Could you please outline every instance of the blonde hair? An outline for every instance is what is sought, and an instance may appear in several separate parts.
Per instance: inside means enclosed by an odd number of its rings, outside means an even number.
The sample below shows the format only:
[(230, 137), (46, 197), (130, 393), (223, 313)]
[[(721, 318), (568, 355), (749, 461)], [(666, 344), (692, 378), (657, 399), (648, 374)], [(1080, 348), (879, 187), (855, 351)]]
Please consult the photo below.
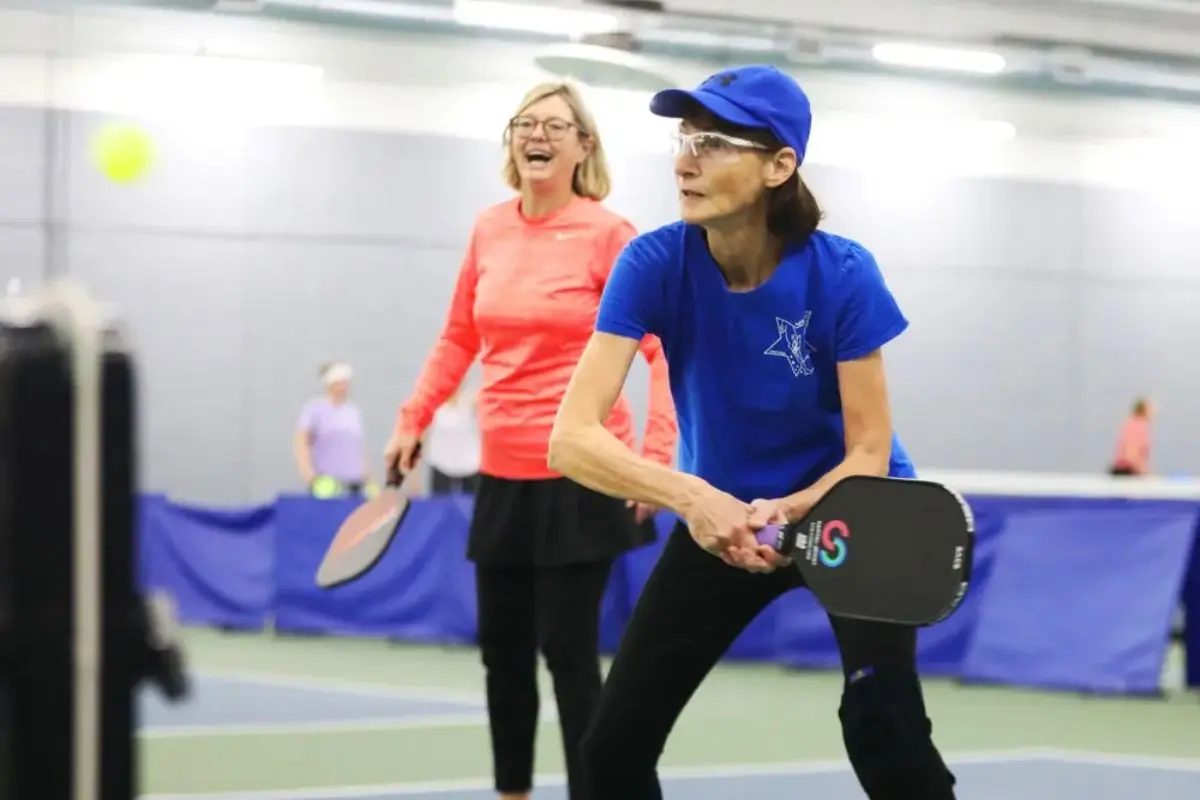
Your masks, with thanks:
[[(611, 179), (606, 157), (595, 119), (587, 105), (579, 88), (571, 82), (544, 83), (534, 87), (525, 96), (513, 116), (518, 116), (531, 106), (545, 99), (555, 96), (562, 97), (571, 110), (580, 137), (590, 140), (591, 146), (590, 152), (578, 166), (572, 179), (572, 190), (577, 195), (599, 201), (604, 200), (611, 191)], [(521, 178), (513, 157), (507, 127), (504, 140), (506, 154), (502, 174), (506, 184), (515, 191), (521, 191)]]

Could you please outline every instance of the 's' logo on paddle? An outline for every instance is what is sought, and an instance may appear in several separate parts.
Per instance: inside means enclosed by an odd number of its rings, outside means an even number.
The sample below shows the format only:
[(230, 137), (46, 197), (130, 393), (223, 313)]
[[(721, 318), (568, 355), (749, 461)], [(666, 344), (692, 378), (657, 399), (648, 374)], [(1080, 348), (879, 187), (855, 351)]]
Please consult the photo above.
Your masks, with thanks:
[(811, 318), (811, 311), (807, 311), (799, 321), (793, 322), (777, 317), (776, 326), (778, 337), (764, 352), (763, 354), (785, 358), (795, 377), (811, 375), (815, 370), (812, 363), (811, 354), (816, 351), (804, 336)]
[(837, 568), (845, 562), (848, 555), (848, 546), (845, 540), (851, 535), (847, 524), (841, 520), (831, 520), (826, 522), (815, 521), (811, 523), (810, 534), (807, 538), (807, 547), (798, 540), (797, 547), (805, 549), (808, 562), (814, 564), (818, 563), (828, 568)]

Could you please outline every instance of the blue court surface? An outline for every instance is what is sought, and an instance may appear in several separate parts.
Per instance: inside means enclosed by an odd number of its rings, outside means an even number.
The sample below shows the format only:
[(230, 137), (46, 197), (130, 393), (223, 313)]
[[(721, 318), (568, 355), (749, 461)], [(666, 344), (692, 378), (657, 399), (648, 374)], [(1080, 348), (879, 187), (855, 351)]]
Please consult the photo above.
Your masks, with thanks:
[(143, 732), (156, 736), (200, 734), (312, 730), (349, 730), (374, 728), (431, 727), (477, 722), (485, 719), (482, 698), (466, 694), (459, 695), (440, 689), (403, 689), (311, 681), (234, 673), (194, 676), (190, 701), (178, 706), (167, 706), (154, 690), (144, 690), (140, 698), (140, 718)]
[[(343, 731), (483, 725), (487, 722), (481, 697), (442, 689), (384, 687), (267, 675), (224, 673), (197, 677), (192, 701), (180, 707), (166, 706), (152, 690), (141, 697), (143, 735), (151, 737), (206, 736), (287, 733), (336, 734)], [(947, 755), (959, 780), (958, 800), (1200, 800), (1200, 761), (1109, 755), (1064, 750), (1030, 749)], [(822, 800), (860, 800), (864, 797), (845, 761), (815, 762), (798, 759), (790, 764), (663, 769), (663, 781), (667, 800), (729, 800), (740, 795), (758, 800), (810, 798)], [(443, 800), (495, 800), (488, 780), (474, 779), (364, 786), (144, 795), (143, 800), (392, 800), (421, 797)], [(562, 776), (539, 777), (535, 800), (566, 800)]]

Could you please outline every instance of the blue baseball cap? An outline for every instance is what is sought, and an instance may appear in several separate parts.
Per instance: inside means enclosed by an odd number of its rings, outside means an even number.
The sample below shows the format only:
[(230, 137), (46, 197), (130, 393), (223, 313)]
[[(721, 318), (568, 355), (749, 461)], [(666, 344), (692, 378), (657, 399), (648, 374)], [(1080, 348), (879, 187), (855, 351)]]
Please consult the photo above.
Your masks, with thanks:
[(811, 130), (812, 117), (810, 101), (795, 79), (771, 65), (748, 65), (729, 69), (710, 76), (694, 90), (670, 89), (660, 91), (651, 98), (650, 109), (655, 115), (670, 118), (681, 118), (692, 112), (698, 104), (720, 119), (739, 126), (768, 130), (797, 153), (798, 161), (803, 161)]

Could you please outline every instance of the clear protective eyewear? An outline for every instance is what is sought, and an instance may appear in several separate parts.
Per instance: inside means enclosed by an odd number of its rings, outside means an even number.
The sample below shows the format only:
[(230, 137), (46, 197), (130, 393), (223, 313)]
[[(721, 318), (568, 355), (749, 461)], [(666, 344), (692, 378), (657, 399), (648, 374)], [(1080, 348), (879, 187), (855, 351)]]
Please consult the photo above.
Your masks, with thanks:
[(749, 149), (758, 150), (768, 149), (765, 145), (718, 132), (704, 131), (689, 133), (675, 131), (671, 133), (672, 154), (675, 158), (687, 152), (697, 160), (712, 161), (724, 161), (734, 158), (740, 151)]

